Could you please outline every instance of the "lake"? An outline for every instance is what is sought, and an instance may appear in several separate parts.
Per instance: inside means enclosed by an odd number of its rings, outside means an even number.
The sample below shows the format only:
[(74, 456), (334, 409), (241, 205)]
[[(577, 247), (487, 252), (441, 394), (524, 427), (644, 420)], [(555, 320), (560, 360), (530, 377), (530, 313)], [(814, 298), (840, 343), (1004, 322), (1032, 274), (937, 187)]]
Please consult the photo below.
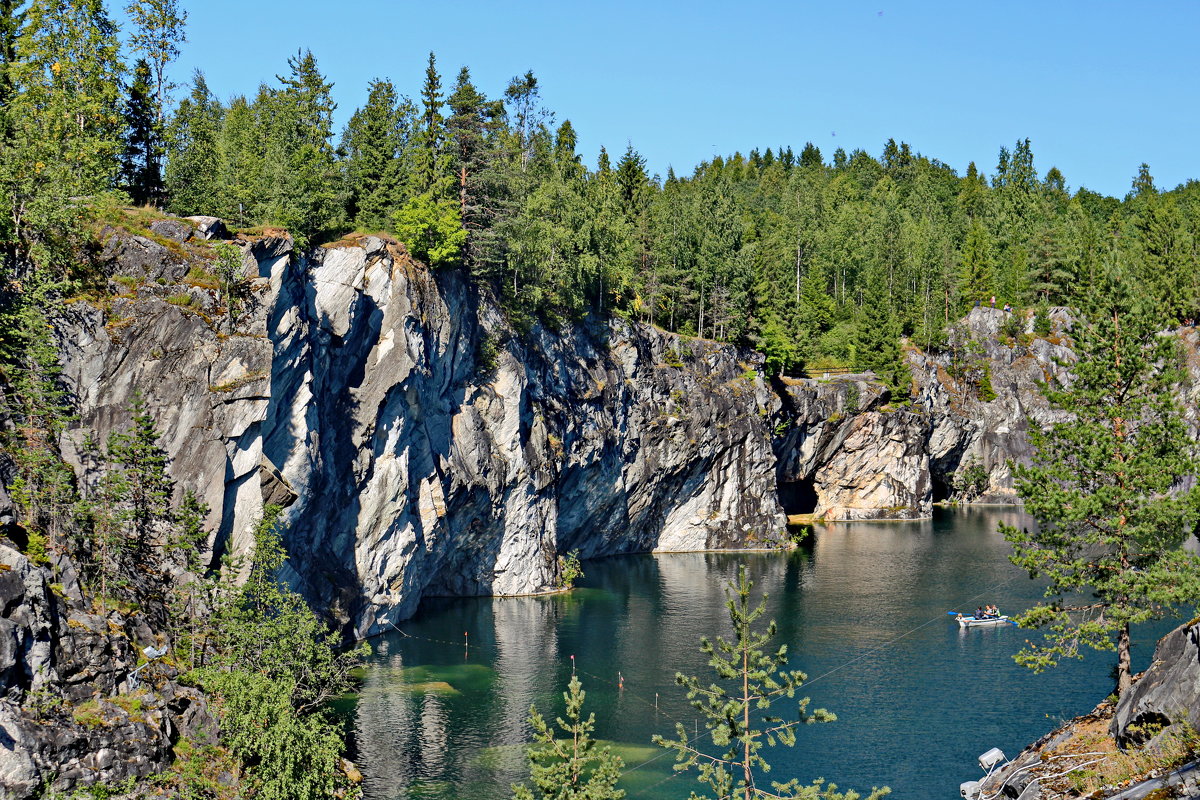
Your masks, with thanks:
[[(795, 748), (763, 748), (774, 780), (822, 778), (858, 791), (889, 784), (897, 800), (958, 797), (958, 783), (981, 776), (974, 759), (994, 745), (1010, 756), (1067, 718), (1089, 711), (1112, 690), (1113, 653), (1093, 654), (1038, 676), (1012, 662), (1024, 639), (1040, 635), (1010, 626), (961, 630), (945, 612), (994, 602), (1006, 613), (1025, 609), (1040, 597), (1041, 587), (1007, 561), (1008, 545), (996, 531), (997, 522), (1025, 523), (1018, 510), (992, 507), (938, 512), (933, 522), (845, 523), (818, 528), (812, 542), (790, 553), (706, 553), (627, 556), (584, 562), (586, 575), (571, 594), (532, 598), (431, 599), (396, 632), (375, 638), (361, 693), (340, 703), (368, 800), (431, 798), (501, 800), (528, 773), (523, 749), (531, 734), (527, 719), (531, 703), (549, 718), (562, 713), (562, 695), (574, 666), (588, 694), (584, 709), (596, 714), (596, 737), (610, 742), (627, 763), (622, 785), (629, 800), (683, 798), (699, 786), (692, 775), (672, 772), (673, 754), (650, 744), (653, 733), (673, 734), (676, 720), (691, 731), (704, 729), (674, 681), (676, 670), (708, 679), (711, 674), (697, 645), (701, 636), (730, 635), (723, 588), (745, 563), (756, 593), (769, 593), (767, 615), (778, 622), (778, 641), (789, 646), (790, 666), (809, 675), (803, 694), (838, 716), (837, 722), (801, 727)], [(1157, 637), (1175, 625), (1170, 621), (1135, 638), (1134, 669), (1145, 669)], [(796, 706), (777, 706), (787, 716)]]

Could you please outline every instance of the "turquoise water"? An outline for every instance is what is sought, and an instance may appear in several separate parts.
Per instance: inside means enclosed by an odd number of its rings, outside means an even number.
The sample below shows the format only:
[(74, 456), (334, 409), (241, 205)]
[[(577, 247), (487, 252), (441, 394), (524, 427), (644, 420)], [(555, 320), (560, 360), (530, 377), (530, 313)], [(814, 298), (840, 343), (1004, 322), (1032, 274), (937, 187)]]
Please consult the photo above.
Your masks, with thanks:
[[(1040, 587), (1007, 561), (1008, 546), (996, 531), (996, 521), (1023, 522), (1020, 513), (1005, 508), (943, 512), (932, 522), (843, 524), (818, 529), (812, 545), (790, 553), (640, 555), (585, 562), (586, 576), (572, 594), (538, 598), (431, 600), (399, 632), (376, 638), (360, 695), (345, 704), (354, 755), (365, 776), (368, 800), (431, 798), (497, 800), (511, 796), (510, 784), (528, 774), (522, 750), (530, 735), (526, 719), (531, 703), (549, 717), (562, 712), (561, 695), (574, 664), (588, 694), (585, 709), (596, 713), (596, 737), (611, 741), (628, 765), (623, 784), (630, 800), (684, 798), (697, 786), (691, 776), (672, 773), (672, 755), (649, 744), (653, 733), (672, 734), (677, 720), (691, 730), (702, 730), (673, 679), (676, 670), (708, 677), (707, 666), (697, 647), (700, 636), (729, 633), (722, 589), (744, 562), (759, 592), (769, 593), (768, 614), (778, 622), (779, 640), (789, 646), (790, 666), (810, 675), (804, 693), (839, 717), (835, 723), (803, 727), (793, 749), (778, 747), (768, 753), (774, 780), (825, 778), (850, 789), (889, 784), (897, 800), (958, 797), (957, 784), (980, 775), (974, 758), (994, 745), (1014, 754), (1064, 719), (1086, 712), (1112, 690), (1112, 654), (1097, 654), (1038, 676), (1014, 664), (1012, 656), (1033, 633), (1007, 626), (961, 631), (944, 612), (994, 602), (1005, 612), (1024, 609), (1040, 596)], [(1146, 667), (1156, 638), (1172, 624), (1138, 635), (1134, 669)]]

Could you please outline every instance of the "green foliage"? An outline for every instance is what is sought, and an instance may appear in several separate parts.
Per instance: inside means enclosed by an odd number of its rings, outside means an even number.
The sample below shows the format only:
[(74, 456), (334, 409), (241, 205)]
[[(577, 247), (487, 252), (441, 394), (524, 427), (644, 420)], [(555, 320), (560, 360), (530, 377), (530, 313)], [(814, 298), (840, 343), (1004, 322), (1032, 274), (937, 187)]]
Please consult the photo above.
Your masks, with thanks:
[(499, 365), (500, 348), (493, 334), (484, 333), (478, 342), (475, 359), (475, 374), (477, 379), (484, 380), (489, 380), (494, 377)]
[[(1017, 491), (1039, 524), (1034, 530), (1001, 526), (1014, 549), (1012, 562), (1049, 581), (1048, 599), (1017, 618), (1023, 626), (1048, 628), (1045, 644), (1026, 647), (1017, 660), (1038, 671), (1055, 665), (1061, 658), (1081, 656), (1081, 648), (1113, 649), (1118, 651), (1118, 694), (1130, 686), (1129, 626), (1162, 616), (1172, 608), (1200, 600), (1200, 560), (1180, 547), (1200, 519), (1200, 490), (1176, 491), (1177, 487), (1200, 472), (1195, 443), (1190, 437), (1172, 390), (1182, 378), (1176, 339), (1157, 335), (1164, 324), (1161, 310), (1130, 278), (1130, 273), (1111, 265), (1105, 268), (1084, 315), (1072, 332), (1079, 361), (1073, 367), (1075, 380), (1068, 389), (1043, 389), (1052, 407), (1070, 413), (1071, 420), (1054, 424), (1047, 432), (1031, 426), (1030, 437), (1036, 453), (1032, 466), (1015, 468)], [(1065, 597), (1086, 591), (1093, 599), (1079, 603)]]
[(376, 230), (388, 227), (408, 181), (408, 157), (415, 121), (415, 110), (410, 101), (400, 97), (391, 81), (377, 80), (371, 82), (366, 105), (354, 112), (342, 137), (340, 149), (346, 186), (346, 212), (348, 219), (361, 229)]
[(216, 594), (213, 652), (207, 665), (196, 672), (202, 686), (221, 697), (222, 738), (248, 769), (256, 797), (282, 799), (329, 797), (341, 782), (338, 767), (343, 744), (339, 727), (325, 714), (325, 703), (350, 688), (350, 672), (369, 650), (366, 644), (340, 652), (338, 636), (319, 621), (301, 597), (280, 582), (279, 571), (286, 559), (280, 537), (280, 507), (269, 505), (256, 529), (254, 554), (245, 583), (235, 591)]
[(220, 295), (225, 301), (227, 307), (229, 328), (232, 328), (242, 300), (241, 286), (245, 273), (242, 251), (233, 243), (220, 243), (214, 246), (216, 257), (212, 265), (212, 272), (217, 279)]
[(1045, 337), (1050, 335), (1052, 331), (1052, 321), (1049, 312), (1049, 307), (1045, 304), (1040, 304), (1036, 307), (1033, 323), (1033, 330), (1034, 334), (1041, 337)]
[(168, 208), (174, 212), (185, 215), (210, 214), (217, 210), (218, 194), (218, 138), (223, 110), (220, 104), (212, 95), (203, 74), (198, 70), (193, 76), (191, 94), (181, 102), (167, 127), (167, 165), (165, 171), (165, 181), (169, 196)]
[[(761, 751), (764, 745), (794, 746), (796, 725), (835, 721), (835, 715), (821, 708), (808, 713), (808, 697), (799, 700), (794, 720), (771, 714), (772, 706), (785, 698), (792, 699), (808, 676), (798, 670), (789, 670), (786, 644), (773, 651), (765, 649), (777, 631), (773, 620), (760, 632), (753, 625), (765, 613), (765, 595), (755, 607), (750, 600), (753, 583), (747, 579), (745, 565), (739, 565), (737, 580), (726, 587), (726, 603), (734, 635), (732, 640), (701, 638), (701, 652), (707, 656), (718, 680), (707, 685), (699, 678), (677, 673), (676, 682), (687, 690), (687, 698), (702, 717), (715, 752), (689, 736), (686, 726), (677, 723), (675, 740), (655, 735), (654, 743), (676, 751), (676, 770), (696, 769), (698, 781), (707, 786), (713, 798), (788, 798), (856, 800), (861, 796), (855, 792), (839, 793), (833, 784), (824, 785), (821, 779), (804, 786), (795, 778), (782, 782), (772, 781), (770, 790), (756, 786), (756, 772), (767, 773), (771, 766)], [(890, 792), (887, 788), (873, 790), (868, 798), (878, 798)]]
[(987, 470), (975, 459), (969, 459), (959, 467), (953, 478), (953, 486), (959, 502), (969, 502), (987, 490), (990, 484), (990, 476)]
[(1011, 313), (1007, 314), (1000, 327), (999, 332), (1001, 336), (1015, 342), (1025, 333), (1025, 315), (1015, 308)]
[(162, 129), (151, 95), (150, 66), (143, 60), (139, 60), (133, 71), (134, 76), (124, 108), (125, 144), (121, 162), (121, 178), (122, 186), (136, 204), (144, 204), (159, 200), (164, 192), (161, 165), (163, 152)]
[(318, 713), (298, 714), (291, 702), (295, 687), (288, 679), (243, 669), (227, 672), (211, 670), (203, 681), (204, 689), (219, 696), (223, 741), (241, 760), (247, 769), (254, 797), (270, 800), (317, 800), (333, 796), (341, 783), (338, 768), (343, 745), (341, 729)]
[(558, 581), (559, 588), (572, 589), (575, 581), (584, 576), (583, 570), (580, 562), (578, 548), (569, 552), (564, 556), (559, 556), (557, 563), (559, 576)]
[(466, 239), (466, 231), (462, 228), (458, 207), (452, 200), (438, 200), (428, 192), (409, 199), (394, 215), (393, 222), (396, 235), (414, 257), (433, 267), (451, 266), (459, 263), (460, 251)]
[(565, 717), (556, 717), (557, 732), (532, 705), (528, 719), (534, 732), (534, 740), (528, 751), (532, 786), (513, 785), (513, 800), (621, 800), (625, 795), (624, 790), (615, 788), (624, 764), (618, 755), (613, 754), (608, 746), (601, 747), (593, 738), (595, 715), (581, 716), (586, 693), (574, 674), (563, 697), (565, 704)]

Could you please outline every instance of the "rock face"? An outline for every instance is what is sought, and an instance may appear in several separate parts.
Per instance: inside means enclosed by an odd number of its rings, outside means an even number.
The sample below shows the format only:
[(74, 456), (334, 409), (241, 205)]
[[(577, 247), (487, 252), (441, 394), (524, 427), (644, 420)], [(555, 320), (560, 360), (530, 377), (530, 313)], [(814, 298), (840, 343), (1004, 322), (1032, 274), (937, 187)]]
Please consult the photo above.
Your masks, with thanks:
[[(66, 378), (78, 402), (81, 430), (95, 430), (100, 441), (126, 424), (134, 390), (142, 391), (158, 423), (180, 492), (191, 488), (210, 506), (213, 556), (249, 551), (253, 526), (267, 503), (285, 506), (291, 582), (360, 637), (411, 614), (424, 595), (534, 594), (557, 586), (560, 555), (577, 548), (584, 557), (647, 550), (676, 551), (778, 544), (786, 510), (835, 520), (927, 518), (938, 499), (1015, 502), (1009, 464), (1029, 459), (1027, 420), (1045, 426), (1055, 418), (1038, 391), (1040, 381), (1067, 381), (1069, 318), (1059, 309), (1051, 337), (1019, 335), (1008, 312), (978, 307), (953, 331), (944, 353), (908, 352), (915, 382), (912, 402), (896, 402), (869, 376), (763, 382), (760, 357), (727, 345), (682, 337), (619, 319), (515, 332), (488, 296), (455, 271), (432, 272), (380, 237), (357, 237), (300, 255), (287, 237), (240, 238), (246, 277), (236, 315), (203, 277), (207, 248), (192, 241), (221, 231), (215, 219), (159, 225), (170, 245), (115, 230), (106, 232), (101, 258), (119, 295), (102, 308), (75, 302), (56, 320)], [(63, 447), (82, 475), (81, 435), (68, 435)], [(180, 241), (192, 223), (202, 230)]]
[(0, 539), (0, 798), (31, 798), (47, 787), (58, 792), (98, 783), (110, 783), (160, 772), (172, 761), (171, 745), (183, 734), (203, 742), (217, 730), (203, 697), (195, 690), (176, 685), (172, 669), (160, 665), (144, 674), (141, 687), (133, 692), (129, 676), (136, 666), (139, 647), (156, 642), (143, 620), (114, 613), (104, 616), (86, 611), (69, 563), (59, 563), (60, 584), (52, 588), (49, 569), (36, 565)]
[(1145, 743), (1166, 727), (1178, 723), (1185, 723), (1200, 731), (1200, 623), (1193, 622), (1179, 627), (1161, 639), (1156, 646), (1152, 665), (1120, 698), (1111, 725), (1112, 734), (1122, 746)]
[[(996, 309), (977, 306), (951, 332), (947, 350), (934, 356), (910, 350), (908, 358), (915, 385), (914, 404), (925, 410), (929, 424), (926, 449), (935, 501), (953, 496), (978, 502), (1017, 503), (1009, 463), (1027, 463), (1032, 454), (1028, 439), (1029, 420), (1044, 428), (1059, 419), (1040, 393), (1039, 384), (1049, 382), (1065, 385), (1070, 379), (1068, 368), (1075, 358), (1064, 337), (1070, 328), (1070, 317), (1064, 309), (1053, 309), (1050, 315), (1055, 329), (1048, 338), (1035, 338), (1029, 335), (1033, 320), (1023, 322), (1027, 335), (1016, 342), (1000, 334), (1012, 314)], [(974, 486), (966, 489), (964, 482), (972, 472)]]
[(925, 445), (929, 432), (928, 418), (919, 411), (885, 408), (883, 387), (864, 376), (849, 376), (828, 381), (785, 381), (781, 388), (782, 405), (778, 416), (784, 432), (776, 438), (777, 477), (787, 510), (797, 513), (810, 513), (828, 520), (915, 519), (930, 516), (932, 510), (929, 460)]
[[(214, 552), (246, 552), (265, 501), (287, 505), (290, 579), (312, 599), (362, 637), (412, 613), (421, 597), (436, 594), (526, 594), (556, 587), (559, 555), (576, 548), (585, 556), (648, 550), (690, 550), (779, 543), (784, 522), (776, 497), (770, 418), (780, 402), (761, 378), (755, 358), (728, 346), (682, 338), (621, 320), (515, 335), (500, 314), (455, 272), (432, 273), (380, 238), (366, 237), (297, 257), (286, 238), (243, 242), (250, 300), (231, 326), (217, 316), (222, 304), (212, 289), (189, 287), (189, 303), (178, 303), (178, 289), (145, 284), (104, 311), (81, 303), (66, 310), (58, 324), (67, 380), (79, 400), (82, 430), (94, 429), (101, 440), (124, 425), (133, 391), (140, 388), (155, 416), (180, 489), (194, 489), (213, 508)], [(143, 262), (140, 249), (114, 244), (113, 274), (160, 275), (166, 270)], [(64, 445), (82, 470), (77, 436)]]

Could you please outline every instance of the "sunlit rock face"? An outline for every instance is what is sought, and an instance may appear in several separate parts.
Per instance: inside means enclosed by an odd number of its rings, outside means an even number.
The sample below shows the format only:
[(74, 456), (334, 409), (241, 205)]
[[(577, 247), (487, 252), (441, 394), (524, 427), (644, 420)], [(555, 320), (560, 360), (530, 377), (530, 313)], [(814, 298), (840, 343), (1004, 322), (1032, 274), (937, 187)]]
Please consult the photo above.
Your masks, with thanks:
[(776, 441), (778, 482), (785, 508), (792, 513), (810, 513), (827, 520), (914, 519), (929, 517), (932, 511), (931, 479), (926, 445), (929, 434), (928, 417), (918, 411), (892, 408), (882, 386), (865, 376), (848, 376), (831, 379), (790, 380), (783, 383)]
[[(188, 287), (192, 302), (180, 304), (176, 288), (146, 284), (105, 311), (80, 303), (68, 307), (57, 326), (68, 382), (78, 400), (81, 430), (95, 429), (99, 441), (128, 423), (127, 405), (139, 389), (157, 421), (180, 493), (190, 487), (210, 506), (214, 556), (251, 550), (253, 526), (267, 502), (286, 506), (289, 579), (356, 636), (367, 635), (411, 614), (424, 595), (534, 594), (557, 586), (560, 554), (577, 548), (584, 557), (634, 551), (678, 551), (778, 544), (785, 524), (776, 496), (769, 418), (778, 403), (756, 357), (728, 346), (680, 337), (621, 319), (516, 333), (494, 305), (456, 271), (432, 273), (382, 238), (364, 237), (301, 255), (282, 237), (242, 242), (248, 290), (243, 306), (230, 322), (213, 290)], [(64, 447), (82, 475), (88, 471), (80, 432)], [(112, 273), (124, 274), (116, 246)]]
[(72, 302), (54, 320), (65, 374), (79, 411), (78, 427), (64, 436), (63, 449), (85, 483), (94, 479), (83, 432), (92, 431), (100, 442), (129, 423), (129, 403), (139, 391), (154, 414), (180, 495), (190, 488), (210, 507), (211, 558), (252, 551), (254, 526), (267, 504), (285, 507), (288, 579), (354, 636), (369, 635), (414, 612), (421, 598), (436, 595), (521, 595), (553, 590), (560, 580), (559, 556), (577, 548), (583, 558), (619, 553), (779, 546), (787, 510), (835, 520), (924, 519), (941, 498), (1015, 502), (1010, 464), (1029, 460), (1028, 424), (1047, 425), (1056, 418), (1039, 393), (1040, 381), (1068, 382), (1070, 317), (1056, 309), (1050, 337), (1016, 336), (1008, 312), (979, 307), (957, 326), (940, 354), (906, 350), (913, 377), (911, 398), (891, 396), (870, 375), (764, 380), (761, 357), (733, 346), (671, 334), (620, 318), (516, 331), (487, 293), (457, 270), (429, 271), (392, 242), (365, 235), (299, 254), (288, 237), (240, 238), (245, 278), (235, 315), (209, 283), (188, 281), (202, 255), (180, 222), (181, 251), (111, 236), (102, 251), (116, 297), (102, 307)]

